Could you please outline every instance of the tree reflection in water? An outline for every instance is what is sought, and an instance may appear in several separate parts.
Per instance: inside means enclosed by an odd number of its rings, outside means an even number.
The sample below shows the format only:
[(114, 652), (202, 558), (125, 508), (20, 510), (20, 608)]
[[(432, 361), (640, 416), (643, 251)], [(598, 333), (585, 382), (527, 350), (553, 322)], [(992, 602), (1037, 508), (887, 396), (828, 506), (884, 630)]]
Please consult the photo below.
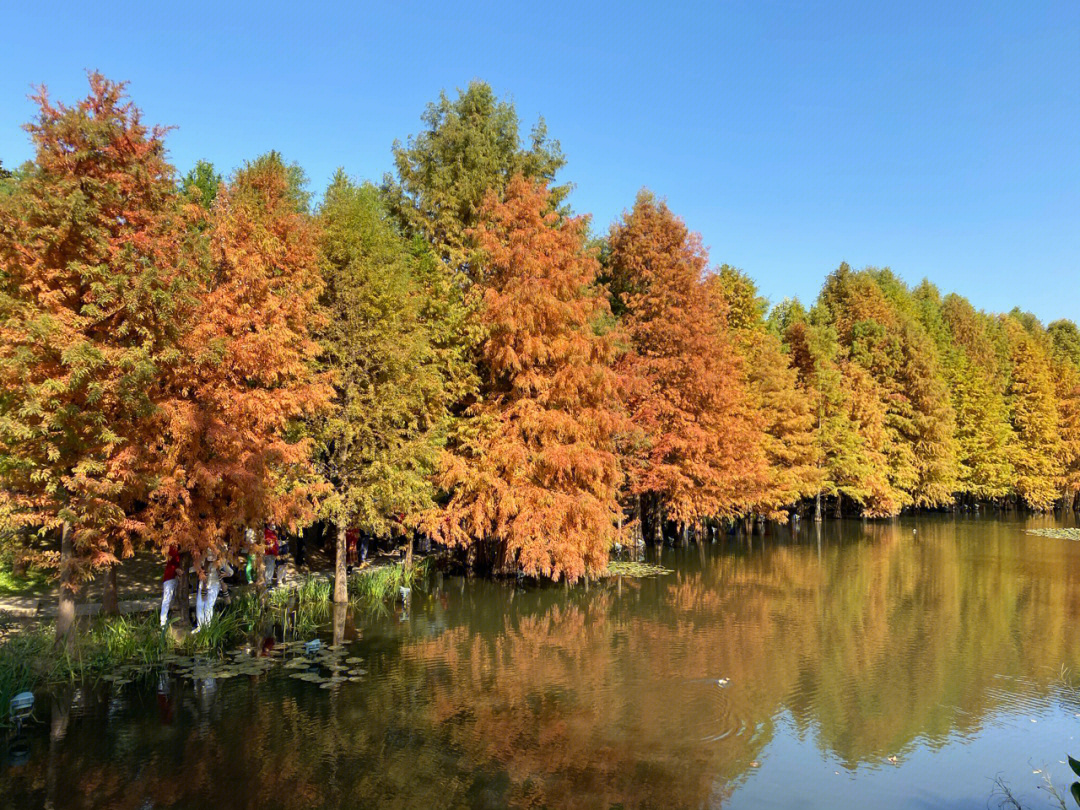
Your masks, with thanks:
[[(356, 627), (339, 614), (328, 631), (365, 659), (366, 679), (325, 689), (275, 673), (255, 679), (157, 683), (112, 695), (99, 689), (66, 690), (52, 706), (52, 723), (31, 732), (29, 760), (0, 771), (0, 807), (324, 807), (720, 807), (753, 774), (770, 774), (779, 790), (804, 788), (785, 783), (785, 764), (756, 766), (784, 720), (808, 750), (851, 768), (993, 732), (998, 713), (1060, 705), (1057, 674), (1080, 660), (1080, 544), (1024, 536), (1026, 522), (936, 518), (910, 522), (825, 524), (819, 542), (813, 526), (663, 553), (672, 575), (571, 589), (437, 578), (426, 593), (415, 592), (407, 615), (397, 611)], [(987, 781), (1009, 763), (983, 762), (970, 777), (972, 798), (988, 794)], [(907, 777), (913, 789), (931, 775), (913, 770)]]

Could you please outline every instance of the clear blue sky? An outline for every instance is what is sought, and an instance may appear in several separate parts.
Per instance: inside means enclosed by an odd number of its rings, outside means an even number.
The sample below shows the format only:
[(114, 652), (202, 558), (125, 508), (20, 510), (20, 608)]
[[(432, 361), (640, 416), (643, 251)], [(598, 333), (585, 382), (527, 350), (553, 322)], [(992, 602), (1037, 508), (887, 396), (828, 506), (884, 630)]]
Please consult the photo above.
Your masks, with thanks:
[(839, 263), (886, 265), (912, 283), (927, 275), (943, 289), (963, 292), (979, 307), (999, 312), (1018, 305), (1045, 319), (1080, 318), (1080, 2), (1058, 2), (732, 2), (593, 5), (589, 3), (264, 3), (241, 11), (221, 0), (211, 3), (8, 4), (0, 53), (0, 161), (13, 166), (31, 155), (21, 124), (33, 114), (26, 96), (33, 84), (46, 83), (55, 97), (70, 101), (85, 94), (85, 68), (131, 82), (130, 91), (149, 121), (178, 126), (168, 140), (174, 163), (183, 171), (203, 156), (226, 170), (273, 147), (304, 166), (318, 192), (338, 164), (357, 177), (377, 179), (391, 166), (391, 142), (418, 131), (423, 107), (439, 93), (480, 77), (514, 100), (526, 129), (541, 113), (570, 161), (563, 177), (577, 185), (571, 202), (603, 231), (647, 185), (703, 235), (715, 262), (736, 264), (752, 275), (768, 298), (815, 298), (823, 277)]

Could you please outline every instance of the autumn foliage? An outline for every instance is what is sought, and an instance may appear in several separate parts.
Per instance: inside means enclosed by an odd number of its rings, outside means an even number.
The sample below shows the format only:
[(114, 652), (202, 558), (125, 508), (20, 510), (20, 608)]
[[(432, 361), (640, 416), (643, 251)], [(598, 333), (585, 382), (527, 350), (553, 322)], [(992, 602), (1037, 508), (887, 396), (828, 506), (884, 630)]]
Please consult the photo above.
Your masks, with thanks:
[(473, 405), (441, 472), (440, 483), (452, 495), (445, 509), (430, 522), (436, 537), (452, 547), (488, 542), (494, 545), (495, 563), (502, 571), (518, 569), (529, 575), (574, 580), (601, 567), (616, 536), (620, 468), (614, 438), (621, 422), (617, 407), (612, 337), (597, 332), (608, 312), (607, 303), (594, 286), (599, 264), (585, 249), (586, 221), (549, 212), (548, 189), (519, 177), (511, 181), (501, 202), (493, 193), (484, 203), (480, 225), (473, 234), (481, 256), (482, 321), (487, 333), (479, 360), (482, 399)]
[(631, 491), (663, 505), (666, 517), (680, 524), (741, 513), (749, 504), (749, 498), (764, 473), (761, 420), (752, 411), (746, 389), (743, 363), (726, 326), (726, 303), (706, 286), (707, 257), (699, 239), (663, 203), (643, 192), (630, 212), (612, 230), (610, 238), (610, 268), (612, 287), (630, 348), (617, 363), (626, 412), (641, 436), (627, 460)]
[(395, 173), (377, 187), (338, 176), (314, 206), (302, 170), (271, 152), (225, 175), (202, 160), (181, 180), (166, 159), (165, 129), (146, 126), (121, 85), (92, 73), (87, 97), (71, 107), (37, 94), (38, 116), (28, 127), (35, 158), (0, 179), (0, 539), (59, 545), (67, 599), (84, 577), (143, 546), (237, 556), (246, 529), (271, 520), (295, 531), (319, 519), (379, 537), (411, 538), (417, 531), (501, 572), (574, 580), (603, 570), (612, 544), (680, 538), (752, 518), (784, 521), (797, 514), (891, 516), (910, 509), (948, 509), (977, 503), (1042, 510), (1075, 506), (1080, 496), (1080, 332), (1070, 320), (1044, 325), (1029, 313), (988, 314), (925, 281), (912, 288), (887, 269), (837, 267), (811, 306), (788, 300), (769, 308), (745, 272), (712, 265), (699, 237), (659, 198), (645, 190), (603, 239), (590, 238), (587, 220), (570, 212), (562, 151), (540, 123), (522, 139), (515, 110), (480, 82), (429, 107), (421, 133), (394, 148)]
[(301, 420), (315, 416), (329, 404), (330, 389), (326, 379), (316, 375), (313, 363), (320, 349), (309, 333), (324, 318), (316, 304), (322, 287), (316, 229), (312, 219), (299, 206), (285, 166), (275, 154), (246, 165), (218, 195), (197, 248), (197, 295), (178, 349), (179, 357), (164, 384), (166, 394), (158, 414), (162, 429), (151, 445), (150, 469), (157, 479), (146, 510), (149, 529), (163, 543), (171, 542), (199, 557), (206, 551), (226, 552), (231, 538), (237, 548), (244, 528), (268, 521), (293, 526), (311, 517), (310, 491), (306, 483), (311, 442), (300, 429)]
[[(13, 518), (19, 525), (63, 532), (61, 571), (66, 597), (91, 566), (110, 565), (119, 554), (129, 554), (142, 527), (134, 508), (150, 486), (140, 463), (140, 451), (153, 433), (152, 417), (159, 392), (155, 384), (169, 366), (179, 329), (177, 301), (186, 296), (187, 284), (180, 267), (180, 227), (173, 199), (173, 170), (165, 160), (164, 129), (145, 127), (138, 110), (124, 99), (124, 87), (92, 73), (88, 97), (76, 105), (54, 104), (43, 89), (36, 97), (39, 117), (27, 127), (36, 149), (35, 160), (0, 208), (0, 473), (16, 508)], [(61, 610), (60, 633), (66, 635), (72, 614)]]

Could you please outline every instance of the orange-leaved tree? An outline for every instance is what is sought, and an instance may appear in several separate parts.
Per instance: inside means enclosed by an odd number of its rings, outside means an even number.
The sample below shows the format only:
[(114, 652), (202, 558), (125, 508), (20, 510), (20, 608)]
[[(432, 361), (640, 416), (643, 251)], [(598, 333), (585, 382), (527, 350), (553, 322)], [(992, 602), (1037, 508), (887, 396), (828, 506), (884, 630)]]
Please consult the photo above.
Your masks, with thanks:
[(612, 229), (610, 237), (610, 267), (612, 292), (630, 347), (618, 363), (626, 410), (645, 441), (635, 446), (627, 460), (632, 492), (639, 496), (643, 524), (652, 526), (651, 539), (656, 539), (656, 518), (659, 512), (684, 527), (701, 519), (742, 513), (764, 472), (761, 425), (750, 409), (741, 362), (727, 328), (723, 300), (708, 293), (703, 280), (708, 258), (699, 238), (660, 201), (644, 190), (639, 194), (634, 207)]
[(198, 298), (181, 344), (181, 356), (169, 380), (161, 434), (149, 449), (151, 467), (158, 480), (147, 507), (147, 523), (161, 544), (173, 543), (199, 560), (206, 552), (233, 554), (244, 529), (268, 519), (286, 525), (311, 515), (311, 441), (305, 437), (301, 422), (326, 407), (332, 390), (313, 367), (319, 348), (310, 333), (323, 317), (317, 303), (321, 283), (316, 225), (307, 210), (297, 168), (286, 166), (274, 152), (239, 169), (231, 183), (220, 190), (199, 241), (203, 269)]
[(133, 539), (143, 527), (128, 514), (147, 489), (138, 453), (153, 433), (160, 375), (174, 359), (178, 328), (188, 283), (179, 255), (180, 233), (173, 169), (165, 160), (164, 129), (144, 126), (138, 109), (125, 98), (125, 85), (93, 73), (88, 97), (73, 106), (52, 103), (44, 89), (35, 97), (40, 113), (27, 128), (36, 148), (36, 156), (0, 209), (0, 477), (14, 499), (18, 520), (43, 532), (60, 534), (60, 606), (56, 640), (70, 642), (77, 584), (93, 567), (114, 565), (118, 553), (130, 553)]
[(621, 424), (612, 365), (615, 348), (611, 334), (600, 333), (605, 320), (610, 321), (607, 303), (595, 286), (599, 262), (585, 250), (587, 224), (582, 218), (565, 218), (551, 211), (547, 187), (517, 177), (508, 184), (503, 201), (489, 193), (473, 236), (479, 252), (483, 298), (480, 316), (487, 333), (479, 352), (481, 395), (446, 455), (439, 482), (451, 495), (444, 510), (432, 514), (426, 524), (434, 536), (451, 546), (490, 550), (498, 570), (572, 581), (603, 568), (618, 531), (620, 468), (613, 444)]

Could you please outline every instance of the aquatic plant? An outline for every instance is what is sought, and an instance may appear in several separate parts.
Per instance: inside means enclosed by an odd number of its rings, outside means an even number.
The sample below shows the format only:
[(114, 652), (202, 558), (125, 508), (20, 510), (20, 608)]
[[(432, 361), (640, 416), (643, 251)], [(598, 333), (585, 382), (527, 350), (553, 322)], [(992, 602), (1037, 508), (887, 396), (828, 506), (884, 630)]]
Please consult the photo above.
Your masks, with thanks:
[(0, 647), (0, 725), (6, 724), (9, 719), (9, 707), (11, 698), (20, 692), (32, 689), (48, 674), (45, 670), (50, 659), (48, 654), (52, 647), (52, 640), (40, 628), (26, 631), (11, 638)]
[(424, 580), (429, 569), (429, 559), (423, 559), (409, 569), (402, 564), (384, 566), (367, 569), (354, 573), (349, 582), (350, 601), (355, 605), (371, 608), (397, 598), (402, 587), (411, 588)]
[(1057, 539), (1080, 541), (1080, 528), (1051, 528), (1049, 529), (1030, 529), (1026, 530), (1027, 534)]
[(91, 670), (104, 671), (121, 664), (136, 663), (148, 666), (159, 664), (163, 658), (173, 647), (173, 641), (162, 633), (156, 616), (151, 615), (133, 616), (122, 616), (101, 618), (94, 622), (88, 641), (84, 646), (89, 656), (87, 664)]
[(673, 571), (658, 565), (640, 562), (622, 561), (610, 561), (602, 576), (620, 576), (637, 578), (667, 574)]

